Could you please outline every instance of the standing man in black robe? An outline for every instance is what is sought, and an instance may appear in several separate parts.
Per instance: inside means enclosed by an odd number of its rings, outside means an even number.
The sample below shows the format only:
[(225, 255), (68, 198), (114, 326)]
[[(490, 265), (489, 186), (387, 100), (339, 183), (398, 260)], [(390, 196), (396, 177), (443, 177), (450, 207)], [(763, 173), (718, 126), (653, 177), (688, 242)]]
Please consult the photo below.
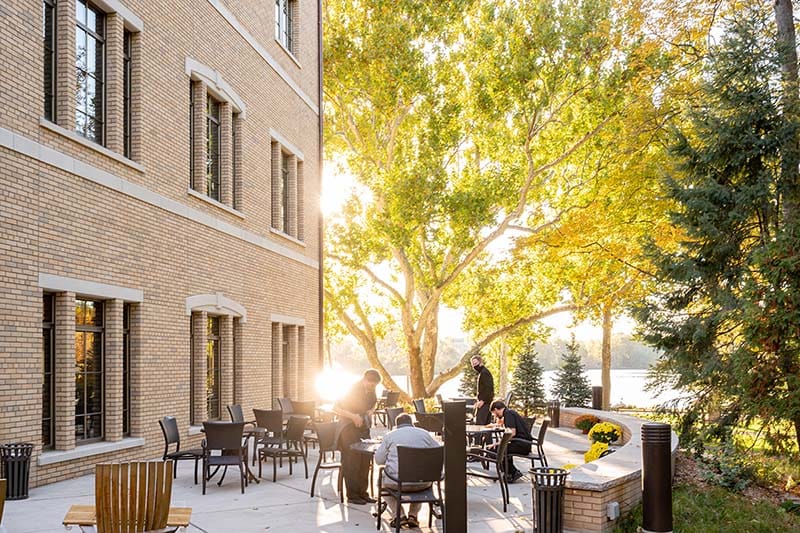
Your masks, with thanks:
[(475, 405), (476, 409), (475, 419), (475, 423), (481, 425), (486, 425), (491, 421), (490, 406), (494, 398), (494, 386), (493, 377), (490, 371), (484, 366), (482, 357), (479, 355), (471, 357), (471, 364), (474, 370), (478, 373), (477, 384), (477, 400)]
[(375, 388), (382, 380), (377, 370), (369, 369), (363, 373), (362, 379), (355, 384), (346, 395), (336, 402), (333, 411), (339, 416), (338, 443), (342, 458), (342, 471), (348, 494), (348, 502), (360, 505), (376, 502), (367, 494), (369, 465), (372, 458), (368, 455), (351, 450), (350, 445), (370, 436), (369, 426), (377, 400)]

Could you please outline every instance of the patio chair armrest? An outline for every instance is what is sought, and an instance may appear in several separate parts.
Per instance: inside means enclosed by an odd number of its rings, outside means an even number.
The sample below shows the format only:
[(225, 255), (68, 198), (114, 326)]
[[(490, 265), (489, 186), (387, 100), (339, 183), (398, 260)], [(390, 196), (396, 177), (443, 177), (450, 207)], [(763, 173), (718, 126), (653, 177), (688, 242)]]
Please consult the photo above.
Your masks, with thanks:
[(533, 440), (529, 440), (521, 438), (515, 438), (517, 437), (510, 439), (510, 442), (514, 442), (533, 445), (537, 444), (537, 440), (535, 439)]

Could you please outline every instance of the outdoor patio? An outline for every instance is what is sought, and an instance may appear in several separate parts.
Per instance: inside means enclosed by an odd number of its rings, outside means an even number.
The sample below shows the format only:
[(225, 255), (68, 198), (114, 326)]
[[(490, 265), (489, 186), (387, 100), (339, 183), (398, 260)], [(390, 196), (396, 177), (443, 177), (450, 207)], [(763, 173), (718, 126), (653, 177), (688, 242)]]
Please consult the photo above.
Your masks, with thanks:
[[(374, 504), (364, 506), (341, 504), (336, 491), (336, 471), (320, 471), (314, 499), (309, 497), (311, 478), (318, 454), (316, 450), (309, 449), (309, 480), (304, 479), (302, 464), (295, 468), (293, 476), (289, 476), (287, 465), (279, 469), (277, 483), (271, 482), (271, 464), (265, 464), (265, 474), (260, 484), (251, 483), (242, 496), (235, 469), (229, 472), (221, 488), (213, 481), (208, 485), (208, 494), (202, 497), (200, 486), (193, 485), (192, 462), (180, 462), (173, 489), (172, 506), (194, 508), (188, 532), (227, 533), (260, 533), (271, 531), (346, 533), (360, 531), (375, 531)], [(30, 490), (32, 495), (28, 500), (7, 502), (3, 524), (9, 533), (44, 533), (64, 531), (61, 521), (71, 504), (94, 504), (94, 476), (85, 476)], [(468, 520), (470, 533), (531, 531), (531, 486), (527, 477), (510, 486), (510, 505), (507, 512), (503, 513), (499, 486), (487, 480), (468, 478)], [(583, 463), (582, 455), (588, 448), (588, 440), (579, 431), (569, 428), (550, 428), (547, 433), (545, 451), (551, 466)], [(432, 529), (427, 529), (428, 511), (424, 506), (420, 516), (421, 531), (442, 531), (441, 522), (435, 523)], [(382, 531), (389, 531), (388, 519), (383, 521)], [(517, 461), (518, 466), (525, 471), (525, 461)], [(383, 432), (377, 429), (373, 435)]]

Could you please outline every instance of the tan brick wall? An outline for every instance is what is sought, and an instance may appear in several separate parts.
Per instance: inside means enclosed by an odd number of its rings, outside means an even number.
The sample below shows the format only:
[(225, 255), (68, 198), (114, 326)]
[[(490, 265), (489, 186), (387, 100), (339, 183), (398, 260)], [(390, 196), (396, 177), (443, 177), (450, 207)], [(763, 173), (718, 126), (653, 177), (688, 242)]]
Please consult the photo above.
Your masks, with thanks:
[(123, 72), (123, 45), (124, 23), (122, 17), (117, 14), (109, 14), (106, 20), (106, 103), (105, 115), (106, 135), (106, 147), (117, 153), (123, 153), (124, 135), (123, 130), (124, 85)]
[(117, 441), (122, 440), (123, 380), (123, 301), (118, 299), (105, 301), (105, 348), (104, 352), (105, 376), (105, 433), (107, 441)]
[[(246, 307), (248, 321), (234, 320), (229, 325), (235, 341), (223, 335), (223, 395), (242, 404), (247, 417), (253, 407), (270, 407), (277, 376), (273, 381), (273, 313), (302, 318), (306, 325), (302, 342), (297, 339), (298, 394), (313, 392), (313, 374), (318, 365), (319, 327), (317, 269), (43, 163), (0, 146), (0, 294), (0, 368), (0, 442), (21, 441), (36, 443), (31, 482), (35, 486), (90, 472), (98, 461), (161, 457), (163, 439), (157, 421), (166, 414), (177, 416), (185, 446), (198, 446), (200, 435), (188, 436), (191, 394), (199, 394), (197, 420), (205, 419), (204, 357), (196, 357), (196, 383), (191, 383), (190, 336), (194, 322), (184, 308), (187, 296), (220, 292)], [(145, 23), (143, 33), (133, 33), (132, 157), (140, 166), (126, 164), (38, 124), (43, 112), (41, 4), (22, 0), (5, 0), (0, 21), (0, 93), (7, 97), (0, 109), (0, 126), (53, 150), (280, 245), (315, 261), (318, 257), (318, 155), (317, 116), (206, 0), (169, 2), (129, 0), (124, 4)], [(40, 272), (141, 290), (145, 300), (131, 307), (131, 436), (144, 438), (145, 446), (46, 466), (36, 463), (41, 449), (41, 351), (42, 289), (37, 285)], [(189, 79), (184, 68), (188, 56), (218, 71), (248, 107), (245, 119), (232, 121), (240, 146), (230, 180), (238, 178), (235, 195), (228, 191), (244, 219), (189, 195)], [(271, 234), (271, 130), (276, 130), (305, 155), (305, 184), (296, 208), (305, 211), (306, 246)], [(74, 293), (59, 293), (56, 298), (56, 448), (74, 448)], [(57, 101), (58, 124), (72, 131), (75, 117), (74, 2), (59, 2), (58, 90)], [(301, 2), (301, 35), (302, 70), (271, 42), (264, 45), (311, 98), (316, 98), (316, 55), (309, 43), (316, 41), (316, 7)], [(107, 386), (116, 390), (121, 384), (116, 365), (121, 364), (121, 313), (118, 324), (114, 317), (106, 324)], [(271, 4), (259, 20), (259, 1), (240, 2), (252, 15), (236, 15), (249, 27), (274, 31)], [(121, 399), (107, 390), (106, 439), (120, 437)], [(109, 101), (109, 148), (122, 151), (113, 124), (122, 110), (114, 95)], [(205, 102), (198, 105), (198, 142), (205, 144)], [(109, 39), (121, 38), (120, 20), (109, 17)], [(117, 57), (123, 43), (109, 42), (109, 57)], [(195, 341), (204, 355), (205, 321)], [(107, 309), (117, 309), (122, 302), (106, 303)], [(109, 69), (109, 84), (118, 83)], [(205, 187), (203, 160), (199, 166)]]

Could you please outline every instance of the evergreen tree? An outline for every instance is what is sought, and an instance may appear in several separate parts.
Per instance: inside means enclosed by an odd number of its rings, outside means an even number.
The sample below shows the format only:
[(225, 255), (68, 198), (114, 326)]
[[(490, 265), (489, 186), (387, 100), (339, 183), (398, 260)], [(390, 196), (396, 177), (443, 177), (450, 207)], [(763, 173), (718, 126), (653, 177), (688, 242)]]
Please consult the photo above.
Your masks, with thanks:
[(514, 408), (528, 416), (531, 412), (539, 410), (545, 406), (545, 393), (543, 385), (543, 370), (538, 360), (538, 355), (534, 348), (533, 340), (527, 340), (517, 358), (517, 364), (512, 377), (512, 403)]
[(566, 351), (562, 355), (562, 364), (556, 374), (556, 378), (551, 393), (559, 399), (565, 406), (580, 407), (587, 406), (592, 394), (591, 386), (588, 379), (584, 373), (585, 369), (578, 352), (579, 346), (573, 333), (570, 341), (566, 346)]
[(711, 53), (706, 70), (707, 83), (681, 131), (676, 134), (674, 153), (679, 165), (677, 174), (668, 181), (669, 193), (676, 202), (675, 223), (687, 237), (677, 250), (652, 250), (652, 258), (662, 285), (660, 293), (638, 310), (637, 317), (645, 328), (645, 340), (664, 351), (656, 366), (658, 383), (679, 388), (692, 394), (681, 432), (688, 437), (711, 412), (720, 420), (712, 428), (719, 437), (729, 436), (731, 427), (757, 416), (768, 434), (788, 421), (794, 425), (795, 439), (800, 445), (800, 225), (797, 221), (797, 167), (798, 117), (787, 103), (797, 99), (795, 82), (780, 84), (782, 49), (795, 50), (793, 29), (790, 42), (776, 42), (774, 28), (767, 13), (751, 7), (730, 24), (719, 46)]
[(461, 376), (461, 380), (458, 389), (459, 393), (466, 397), (477, 398), (477, 375), (471, 364), (471, 359), (469, 359), (461, 366), (463, 367)]

